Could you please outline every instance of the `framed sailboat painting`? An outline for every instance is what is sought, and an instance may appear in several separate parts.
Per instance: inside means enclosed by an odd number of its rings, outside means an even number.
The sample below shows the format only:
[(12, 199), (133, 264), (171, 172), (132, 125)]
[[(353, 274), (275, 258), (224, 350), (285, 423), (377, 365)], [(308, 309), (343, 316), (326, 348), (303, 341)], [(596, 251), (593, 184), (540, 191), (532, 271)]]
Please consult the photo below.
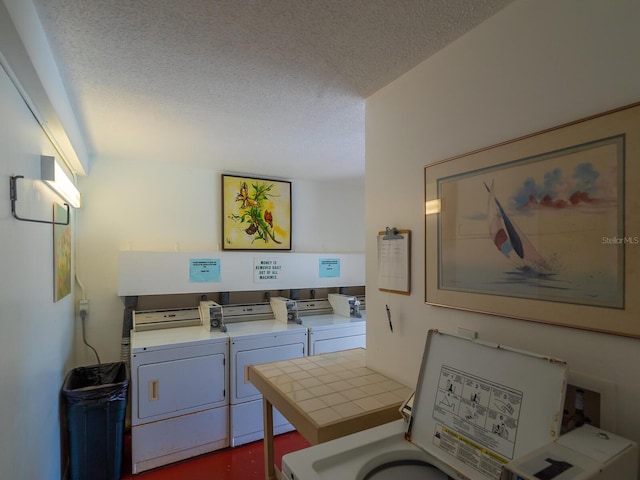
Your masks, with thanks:
[(638, 266), (640, 262), (640, 203), (636, 188), (640, 183), (640, 103), (629, 106), (443, 161), (425, 167), (426, 303), (615, 334), (640, 337), (640, 297), (629, 293), (639, 290)]

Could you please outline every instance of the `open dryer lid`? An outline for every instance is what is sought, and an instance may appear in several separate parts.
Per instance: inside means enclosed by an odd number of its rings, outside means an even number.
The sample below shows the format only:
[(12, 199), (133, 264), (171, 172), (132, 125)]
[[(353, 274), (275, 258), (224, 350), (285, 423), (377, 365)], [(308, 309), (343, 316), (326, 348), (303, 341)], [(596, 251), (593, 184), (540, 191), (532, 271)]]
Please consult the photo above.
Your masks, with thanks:
[(430, 330), (427, 337), (407, 438), (423, 450), (431, 453), (459, 471), (473, 474), (473, 478), (499, 479), (502, 465), (559, 437), (566, 386), (566, 365), (563, 361), (477, 340)]

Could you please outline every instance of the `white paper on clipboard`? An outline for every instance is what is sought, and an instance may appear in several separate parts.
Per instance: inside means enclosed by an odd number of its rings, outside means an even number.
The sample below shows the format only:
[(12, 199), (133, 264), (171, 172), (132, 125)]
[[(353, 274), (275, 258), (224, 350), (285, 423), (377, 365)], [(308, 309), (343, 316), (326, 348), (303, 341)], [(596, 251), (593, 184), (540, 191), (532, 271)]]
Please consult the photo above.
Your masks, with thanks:
[(378, 286), (380, 290), (406, 294), (410, 293), (410, 230), (399, 230), (396, 235), (390, 237), (383, 232), (379, 233), (377, 239), (378, 263)]

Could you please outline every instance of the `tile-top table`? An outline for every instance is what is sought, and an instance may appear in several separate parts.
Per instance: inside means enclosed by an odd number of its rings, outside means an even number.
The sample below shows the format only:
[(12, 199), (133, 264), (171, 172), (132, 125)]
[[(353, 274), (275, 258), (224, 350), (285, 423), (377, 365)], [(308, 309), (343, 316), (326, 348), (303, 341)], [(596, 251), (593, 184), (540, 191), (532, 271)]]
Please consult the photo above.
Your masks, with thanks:
[(280, 477), (274, 466), (273, 441), (273, 406), (298, 430), (310, 444), (317, 444), (401, 418), (399, 408), (411, 393), (411, 389), (365, 366), (365, 350), (361, 348), (249, 366), (248, 379), (263, 395), (265, 467), (265, 475), (268, 480)]

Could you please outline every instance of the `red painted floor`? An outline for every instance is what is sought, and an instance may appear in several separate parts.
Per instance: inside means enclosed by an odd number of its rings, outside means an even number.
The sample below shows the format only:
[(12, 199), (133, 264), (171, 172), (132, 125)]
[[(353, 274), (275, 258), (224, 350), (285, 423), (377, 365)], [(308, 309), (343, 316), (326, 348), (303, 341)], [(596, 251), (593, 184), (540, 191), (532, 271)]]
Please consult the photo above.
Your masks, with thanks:
[[(173, 464), (140, 473), (135, 475), (131, 474), (130, 435), (125, 435), (122, 479), (159, 480), (264, 480), (264, 473), (263, 442), (259, 441), (237, 447), (224, 449)], [(281, 458), (285, 454), (310, 446), (308, 442), (296, 431), (276, 436), (274, 441), (275, 459), (276, 466), (281, 469)]]

